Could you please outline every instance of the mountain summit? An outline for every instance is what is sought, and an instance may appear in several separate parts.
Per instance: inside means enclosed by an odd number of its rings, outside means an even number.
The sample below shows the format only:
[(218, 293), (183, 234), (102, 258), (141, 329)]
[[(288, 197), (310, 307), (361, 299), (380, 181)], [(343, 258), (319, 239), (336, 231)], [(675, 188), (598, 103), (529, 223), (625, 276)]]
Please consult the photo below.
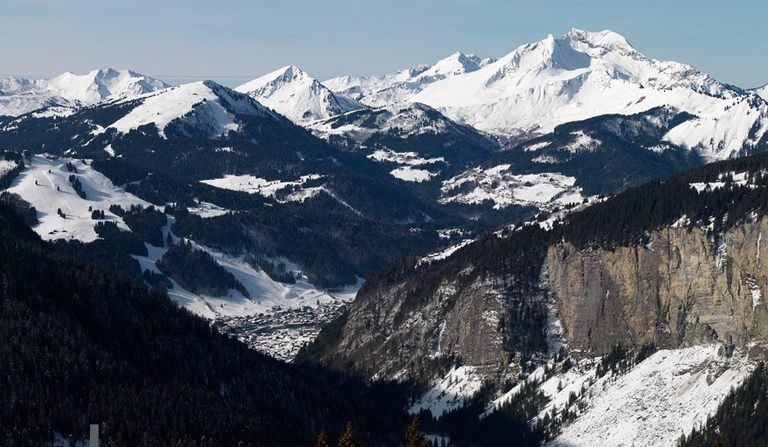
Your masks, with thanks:
[[(559, 38), (548, 36), (538, 42), (521, 46), (499, 60), (476, 71), (431, 84), (411, 99), (436, 107), (451, 117), (490, 132), (507, 135), (550, 132), (558, 124), (610, 113), (632, 114), (660, 106), (669, 105), (696, 115), (700, 118), (673, 130), (667, 138), (672, 142), (691, 148), (699, 148), (704, 155), (716, 158), (733, 154), (746, 145), (754, 144), (765, 131), (766, 106), (749, 102), (749, 95), (719, 82), (687, 65), (648, 58), (637, 51), (620, 35), (610, 31), (592, 32), (574, 29)], [(758, 131), (749, 137), (752, 128)]]
[(420, 65), (386, 75), (365, 77), (347, 76), (334, 78), (323, 82), (333, 91), (372, 107), (384, 106), (408, 100), (428, 85), (437, 81), (466, 73), (473, 72), (495, 61), (491, 58), (483, 58), (470, 54), (456, 52), (432, 65)]
[(92, 105), (106, 99), (126, 98), (170, 87), (164, 82), (130, 70), (118, 70), (111, 68), (101, 68), (82, 75), (67, 72), (51, 78), (37, 80), (12, 77), (0, 78), (0, 115), (18, 115), (51, 105), (70, 106)]
[(311, 77), (296, 66), (291, 65), (279, 69), (239, 86), (235, 90), (248, 95), (265, 105), (282, 114), (298, 124), (327, 118), (350, 111), (360, 109), (365, 107), (352, 100), (337, 96), (317, 80)]

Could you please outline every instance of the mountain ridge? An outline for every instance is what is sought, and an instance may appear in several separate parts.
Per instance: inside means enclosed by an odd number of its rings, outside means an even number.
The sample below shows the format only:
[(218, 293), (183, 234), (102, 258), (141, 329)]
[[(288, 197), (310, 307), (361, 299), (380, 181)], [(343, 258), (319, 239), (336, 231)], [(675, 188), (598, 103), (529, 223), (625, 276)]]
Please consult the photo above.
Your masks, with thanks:
[(13, 77), (0, 77), (0, 115), (19, 115), (51, 105), (74, 107), (82, 105), (92, 105), (104, 100), (134, 96), (169, 87), (165, 82), (147, 76), (127, 69), (99, 68), (82, 75), (67, 72), (51, 78), (37, 80)]
[(347, 112), (366, 107), (352, 100), (336, 95), (324, 85), (297, 67), (289, 65), (238, 86), (233, 90), (249, 95), (264, 105), (271, 108), (284, 115), (296, 123), (300, 124), (327, 118)]

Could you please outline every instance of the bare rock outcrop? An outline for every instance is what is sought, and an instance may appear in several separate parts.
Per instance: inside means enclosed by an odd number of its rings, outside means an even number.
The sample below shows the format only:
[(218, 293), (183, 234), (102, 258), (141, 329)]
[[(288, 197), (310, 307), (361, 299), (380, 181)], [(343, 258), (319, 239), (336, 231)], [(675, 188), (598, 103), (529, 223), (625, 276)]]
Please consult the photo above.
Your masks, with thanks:
[(606, 352), (617, 344), (632, 346), (653, 343), (662, 348), (673, 348), (715, 341), (738, 345), (765, 340), (768, 335), (768, 308), (763, 298), (768, 286), (768, 241), (768, 219), (763, 218), (756, 221), (738, 224), (716, 238), (697, 226), (691, 229), (672, 227), (650, 232), (647, 244), (610, 249), (578, 249), (567, 241), (550, 246), (548, 253), (550, 284), (571, 347), (596, 353)]

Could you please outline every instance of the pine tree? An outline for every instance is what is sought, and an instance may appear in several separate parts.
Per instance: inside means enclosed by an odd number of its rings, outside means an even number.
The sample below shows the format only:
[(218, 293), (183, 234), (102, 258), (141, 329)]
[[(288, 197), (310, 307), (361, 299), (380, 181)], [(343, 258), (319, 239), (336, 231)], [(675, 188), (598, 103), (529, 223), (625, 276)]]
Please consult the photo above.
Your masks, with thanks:
[(431, 447), (431, 443), (427, 439), (421, 432), (420, 429), (419, 416), (415, 415), (406, 430), (406, 443), (404, 447)]
[(344, 433), (340, 437), (338, 441), (338, 447), (357, 447), (358, 445), (355, 440), (355, 436), (352, 423), (353, 422), (349, 421), (346, 426)]
[(325, 429), (321, 429), (321, 430), (314, 444), (313, 443), (313, 447), (329, 447), (327, 436)]

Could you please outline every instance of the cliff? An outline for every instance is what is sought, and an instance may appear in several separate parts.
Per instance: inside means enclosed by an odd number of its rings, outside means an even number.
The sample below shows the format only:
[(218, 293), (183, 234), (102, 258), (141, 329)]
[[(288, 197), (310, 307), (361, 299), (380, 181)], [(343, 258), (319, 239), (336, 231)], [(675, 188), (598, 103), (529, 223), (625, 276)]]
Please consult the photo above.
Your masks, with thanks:
[(503, 235), (491, 235), (460, 250), (460, 255), (442, 259), (411, 259), (403, 261), (368, 280), (359, 293), (341, 326), (332, 329), (325, 329), (315, 344), (300, 354), (300, 359), (318, 361), (335, 368), (354, 372), (366, 377), (407, 380), (425, 384), (455, 365), (469, 365), (485, 378), (500, 378), (516, 372), (518, 361), (546, 350), (546, 316), (545, 295), (539, 287), (540, 268), (546, 255), (545, 232), (536, 226)]
[(700, 227), (686, 228), (673, 226), (650, 232), (646, 243), (609, 249), (593, 248), (578, 249), (570, 242), (562, 242), (550, 246), (547, 257), (551, 290), (555, 297), (570, 348), (605, 354), (613, 345), (635, 346), (652, 343), (661, 348), (675, 348), (711, 342), (722, 342), (740, 346), (756, 340), (764, 341), (768, 335), (768, 309), (762, 297), (768, 286), (768, 253), (762, 239), (768, 235), (768, 217), (733, 226), (715, 239)]

